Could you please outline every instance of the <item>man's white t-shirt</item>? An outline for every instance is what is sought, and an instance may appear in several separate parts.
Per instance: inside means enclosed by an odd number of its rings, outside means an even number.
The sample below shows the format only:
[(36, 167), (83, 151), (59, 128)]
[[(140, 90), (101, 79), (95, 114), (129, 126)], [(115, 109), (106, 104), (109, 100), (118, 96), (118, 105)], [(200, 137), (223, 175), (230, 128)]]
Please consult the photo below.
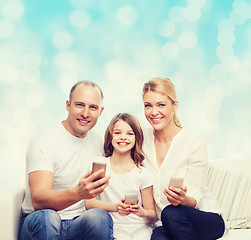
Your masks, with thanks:
[[(54, 175), (54, 181), (53, 190), (61, 190), (76, 186), (81, 178), (88, 173), (92, 161), (97, 157), (102, 155), (103, 144), (101, 138), (95, 131), (91, 130), (87, 133), (86, 137), (82, 138), (75, 137), (66, 130), (61, 123), (48, 131), (40, 135), (31, 142), (27, 150), (26, 163), (27, 178), (29, 173), (41, 170), (46, 170), (52, 172)], [(82, 214), (85, 211), (84, 200), (82, 200), (58, 212), (62, 220), (63, 219), (71, 219)], [(22, 211), (26, 214), (34, 211), (31, 200), (28, 179), (26, 180), (25, 198), (22, 207)]]

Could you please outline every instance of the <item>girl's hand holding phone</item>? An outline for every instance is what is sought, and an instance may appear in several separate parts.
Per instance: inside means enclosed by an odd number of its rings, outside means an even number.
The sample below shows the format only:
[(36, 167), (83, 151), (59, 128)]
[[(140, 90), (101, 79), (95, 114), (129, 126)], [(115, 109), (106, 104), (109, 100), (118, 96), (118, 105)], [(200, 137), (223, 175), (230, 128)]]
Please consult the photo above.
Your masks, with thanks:
[(184, 186), (180, 188), (174, 187), (169, 187), (164, 189), (164, 194), (167, 198), (167, 199), (173, 206), (177, 206), (183, 202), (186, 197), (187, 187)]
[(131, 213), (137, 215), (139, 217), (147, 217), (147, 211), (137, 204), (132, 204), (134, 205), (130, 205), (130, 209)]
[(130, 204), (125, 203), (125, 199), (123, 198), (118, 204), (118, 213), (122, 216), (126, 216), (130, 214), (131, 213), (130, 208)]

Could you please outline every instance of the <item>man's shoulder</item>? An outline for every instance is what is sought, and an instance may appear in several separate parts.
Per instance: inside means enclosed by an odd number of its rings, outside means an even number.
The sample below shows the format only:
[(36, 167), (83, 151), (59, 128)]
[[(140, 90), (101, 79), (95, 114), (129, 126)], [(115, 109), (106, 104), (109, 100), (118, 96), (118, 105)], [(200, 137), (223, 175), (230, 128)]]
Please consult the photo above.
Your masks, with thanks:
[(102, 141), (102, 139), (101, 134), (97, 131), (92, 129), (90, 130), (89, 131), (87, 135), (89, 137), (87, 138), (93, 141), (100, 141), (98, 142)]

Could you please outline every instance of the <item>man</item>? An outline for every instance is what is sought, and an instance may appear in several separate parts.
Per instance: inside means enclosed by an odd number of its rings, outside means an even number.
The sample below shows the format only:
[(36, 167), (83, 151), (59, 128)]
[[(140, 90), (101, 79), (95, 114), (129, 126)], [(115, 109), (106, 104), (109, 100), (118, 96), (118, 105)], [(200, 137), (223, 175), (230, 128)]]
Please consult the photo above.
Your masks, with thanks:
[(103, 110), (102, 103), (103, 95), (101, 90), (95, 83), (87, 81), (82, 81), (77, 83), (72, 87), (68, 101), (66, 101), (66, 108), (68, 112), (68, 116), (66, 120), (35, 139), (29, 146), (27, 152), (27, 171), (28, 179), (25, 194), (25, 198), (22, 206), (23, 216), (21, 220), (19, 235), (19, 240), (28, 240), (32, 239), (41, 240), (71, 239), (78, 240), (112, 239), (113, 227), (112, 219), (106, 211), (99, 209), (85, 210), (84, 203), (84, 199), (89, 199), (98, 196), (105, 188), (108, 185), (109, 177), (104, 177), (97, 181), (93, 180), (102, 175), (103, 169), (93, 174), (89, 172), (91, 161), (96, 157), (102, 155), (102, 141), (92, 129), (95, 125)]

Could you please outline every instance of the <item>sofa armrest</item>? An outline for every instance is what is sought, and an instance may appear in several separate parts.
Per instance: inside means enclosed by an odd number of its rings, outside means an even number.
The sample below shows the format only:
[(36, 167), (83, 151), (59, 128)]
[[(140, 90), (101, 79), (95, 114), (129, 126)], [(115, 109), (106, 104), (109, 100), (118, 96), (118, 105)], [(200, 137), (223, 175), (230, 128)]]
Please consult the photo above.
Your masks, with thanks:
[(230, 229), (251, 228), (251, 171), (250, 173), (251, 165), (251, 159), (217, 159), (209, 161), (209, 169), (208, 169), (206, 182), (212, 193), (217, 199), (219, 204), (222, 211), (223, 216), (226, 221), (226, 227)]
[(24, 196), (24, 186), (22, 185), (16, 185), (18, 186), (13, 186), (3, 189), (0, 190), (0, 210), (1, 214), (0, 223), (0, 239), (16, 240), (17, 239), (19, 223), (21, 215), (21, 207)]

